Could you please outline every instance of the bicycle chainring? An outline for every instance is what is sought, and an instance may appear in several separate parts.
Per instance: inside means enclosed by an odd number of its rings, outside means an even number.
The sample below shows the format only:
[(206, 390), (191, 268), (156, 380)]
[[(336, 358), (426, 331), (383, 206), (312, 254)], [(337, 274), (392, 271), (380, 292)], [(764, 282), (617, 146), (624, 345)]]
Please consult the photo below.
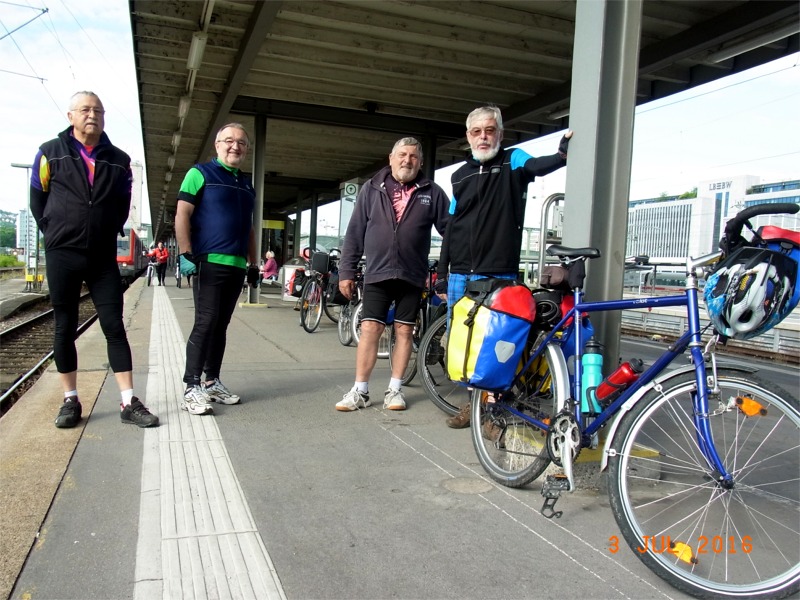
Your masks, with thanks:
[(580, 429), (573, 415), (569, 413), (560, 413), (553, 418), (548, 431), (546, 441), (547, 450), (551, 460), (557, 467), (563, 467), (562, 460), (562, 448), (570, 438), (576, 447), (573, 460), (577, 459), (581, 449), (581, 436)]

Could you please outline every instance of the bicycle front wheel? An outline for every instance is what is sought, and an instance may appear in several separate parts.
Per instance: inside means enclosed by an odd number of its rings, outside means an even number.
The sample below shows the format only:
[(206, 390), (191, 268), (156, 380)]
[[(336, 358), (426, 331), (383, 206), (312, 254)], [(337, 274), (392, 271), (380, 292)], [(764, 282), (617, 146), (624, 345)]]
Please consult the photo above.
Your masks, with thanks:
[(609, 461), (609, 492), (611, 507), (625, 540), (649, 569), (680, 590), (701, 598), (782, 598), (800, 591), (800, 490), (800, 413), (797, 400), (777, 387), (731, 369), (719, 369), (716, 381), (709, 377), (709, 422), (713, 443), (727, 471), (733, 476), (732, 485), (721, 485), (697, 444), (700, 436), (693, 422), (694, 372), (685, 373), (648, 392), (620, 422)]
[(153, 278), (153, 273), (151, 268), (148, 268), (147, 274), (146, 277), (147, 287), (151, 286), (152, 276)]
[(316, 330), (320, 323), (322, 313), (321, 294), (321, 287), (316, 279), (309, 279), (306, 283), (303, 289), (301, 297), (301, 313), (300, 318), (302, 327), (308, 332), (312, 333)]
[(457, 414), (470, 397), (467, 388), (460, 384), (452, 381), (447, 374), (445, 355), (446, 345), (447, 319), (446, 313), (434, 321), (427, 329), (421, 339), (417, 360), (417, 367), (422, 379), (423, 385), (430, 399), (436, 406), (449, 415)]
[(558, 378), (551, 376), (558, 364), (553, 353), (561, 351), (550, 346), (532, 364), (514, 388), (499, 395), (480, 390), (473, 390), (471, 412), (472, 419), (471, 436), (480, 463), (492, 479), (503, 485), (516, 488), (526, 485), (540, 476), (551, 462), (546, 443), (546, 431), (528, 422), (521, 414), (548, 425), (557, 412)]
[(351, 345), (353, 341), (352, 322), (352, 304), (349, 303), (341, 307), (341, 309), (337, 326), (339, 340), (342, 345), (347, 346)]

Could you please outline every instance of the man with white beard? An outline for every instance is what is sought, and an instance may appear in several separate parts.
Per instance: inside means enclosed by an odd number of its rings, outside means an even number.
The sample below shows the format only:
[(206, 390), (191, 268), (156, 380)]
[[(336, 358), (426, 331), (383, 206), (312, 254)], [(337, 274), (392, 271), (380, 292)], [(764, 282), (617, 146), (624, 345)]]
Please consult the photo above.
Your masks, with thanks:
[[(446, 297), (450, 310), (464, 294), (468, 281), (487, 278), (518, 279), (518, 274), (528, 185), (538, 176), (544, 176), (566, 165), (569, 140), (572, 136), (571, 130), (562, 137), (556, 154), (536, 158), (517, 148), (507, 150), (500, 147), (503, 136), (503, 123), (500, 109), (491, 105), (478, 108), (469, 114), (466, 121), (466, 133), (473, 155), (451, 176), (452, 192), (449, 211), (450, 217), (441, 250), (436, 291), (442, 298)], [(464, 428), (470, 425), (470, 404), (468, 400), (458, 414), (447, 419), (447, 426), (454, 428)]]

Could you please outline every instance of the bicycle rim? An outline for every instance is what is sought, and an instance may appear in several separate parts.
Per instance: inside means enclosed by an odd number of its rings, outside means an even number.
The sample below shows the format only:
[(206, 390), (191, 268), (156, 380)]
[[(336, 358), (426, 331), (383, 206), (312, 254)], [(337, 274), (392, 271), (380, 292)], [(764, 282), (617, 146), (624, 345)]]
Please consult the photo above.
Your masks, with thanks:
[(676, 588), (702, 598), (782, 598), (800, 591), (800, 473), (800, 414), (797, 401), (772, 384), (767, 386), (752, 377), (720, 368), (717, 380), (720, 393), (709, 398), (710, 425), (716, 450), (735, 481), (731, 490), (717, 484), (698, 447), (692, 416), (693, 372), (679, 377), (665, 390), (651, 390), (623, 420), (613, 445), (609, 491), (612, 510), (626, 540), (648, 567)]
[(447, 320), (445, 314), (432, 323), (423, 335), (418, 352), (417, 367), (428, 396), (435, 405), (449, 415), (456, 415), (463, 405), (469, 401), (469, 393), (466, 387), (449, 379), (447, 373), (445, 356)]
[(505, 392), (498, 397), (481, 390), (473, 390), (472, 395), (472, 439), (479, 461), (492, 479), (508, 487), (521, 487), (538, 478), (551, 461), (546, 446), (546, 432), (528, 422), (510, 409), (547, 424), (557, 412), (557, 395), (554, 380), (551, 374), (552, 365), (549, 352), (545, 352), (533, 362), (527, 373), (512, 390)]
[(339, 320), (337, 325), (339, 341), (343, 346), (348, 346), (353, 342), (351, 317), (352, 315), (352, 304), (347, 304), (342, 307), (339, 317)]
[(340, 310), (338, 314), (336, 310), (342, 308), (337, 305), (332, 305), (328, 304), (323, 295), (322, 299), (322, 303), (323, 309), (327, 317), (334, 323), (338, 323)]
[(353, 340), (356, 346), (358, 345), (360, 339), (361, 325), (362, 304), (360, 300), (354, 307), (351, 314), (352, 324), (351, 322)]
[(303, 327), (307, 332), (311, 333), (315, 331), (319, 325), (322, 312), (320, 288), (316, 281), (309, 281), (302, 294), (301, 301), (301, 323)]

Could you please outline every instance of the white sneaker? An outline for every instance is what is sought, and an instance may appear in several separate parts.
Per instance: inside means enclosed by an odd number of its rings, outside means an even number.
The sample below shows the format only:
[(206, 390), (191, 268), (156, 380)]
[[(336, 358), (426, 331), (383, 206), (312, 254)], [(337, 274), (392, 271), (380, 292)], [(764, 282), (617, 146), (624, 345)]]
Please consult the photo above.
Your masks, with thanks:
[(361, 393), (355, 389), (352, 389), (344, 395), (342, 400), (335, 405), (336, 410), (343, 411), (353, 411), (371, 406), (371, 401), (368, 394)]
[(210, 386), (206, 383), (202, 385), (203, 390), (209, 397), (210, 401), (228, 405), (238, 404), (241, 401), (239, 396), (231, 393), (217, 377)]
[(200, 385), (196, 385), (191, 387), (185, 392), (181, 408), (187, 411), (191, 414), (198, 415), (208, 414), (213, 412), (213, 408), (210, 404), (210, 396), (204, 391)]
[(394, 390), (390, 388), (385, 392), (383, 408), (391, 410), (400, 411), (407, 409), (404, 396), (401, 390)]

